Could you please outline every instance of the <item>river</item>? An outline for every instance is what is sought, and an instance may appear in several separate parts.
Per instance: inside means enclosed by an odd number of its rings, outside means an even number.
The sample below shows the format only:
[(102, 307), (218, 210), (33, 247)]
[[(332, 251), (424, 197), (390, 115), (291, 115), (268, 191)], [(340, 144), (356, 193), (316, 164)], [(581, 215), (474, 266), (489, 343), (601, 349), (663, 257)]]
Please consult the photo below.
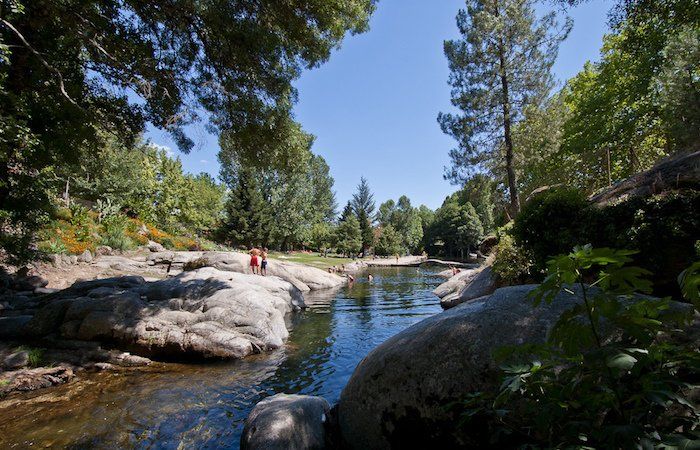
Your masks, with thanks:
[(282, 392), (324, 396), (330, 403), (335, 403), (356, 366), (367, 353), (391, 336), (422, 319), (441, 311), (438, 299), (431, 292), (442, 280), (429, 269), (403, 268), (372, 269), (374, 280), (368, 283), (366, 274), (351, 285), (336, 291), (307, 295), (308, 309), (289, 318), (290, 338), (285, 348), (239, 361), (203, 364), (167, 364), (145, 371), (88, 374), (78, 381), (34, 395), (39, 401), (0, 411), (0, 448), (21, 448), (32, 447), (173, 449), (182, 448), (238, 448), (244, 420), (254, 405), (264, 397)]

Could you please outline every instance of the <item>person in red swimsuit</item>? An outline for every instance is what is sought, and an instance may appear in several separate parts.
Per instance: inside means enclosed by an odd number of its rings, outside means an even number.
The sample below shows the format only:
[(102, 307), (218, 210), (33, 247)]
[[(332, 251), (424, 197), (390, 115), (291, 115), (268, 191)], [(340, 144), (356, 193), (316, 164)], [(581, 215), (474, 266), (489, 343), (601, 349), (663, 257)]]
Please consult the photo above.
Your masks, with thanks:
[(250, 252), (251, 257), (250, 261), (250, 265), (252, 273), (252, 274), (256, 274), (259, 273), (258, 250), (257, 248), (252, 248)]

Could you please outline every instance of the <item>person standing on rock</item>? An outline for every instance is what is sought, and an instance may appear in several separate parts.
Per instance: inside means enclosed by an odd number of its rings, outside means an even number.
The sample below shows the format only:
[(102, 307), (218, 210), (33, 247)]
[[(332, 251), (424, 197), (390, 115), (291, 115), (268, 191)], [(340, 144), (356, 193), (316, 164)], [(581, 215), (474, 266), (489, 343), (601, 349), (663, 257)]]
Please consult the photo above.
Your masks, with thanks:
[(268, 253), (268, 249), (264, 247), (261, 256), (261, 274), (262, 276), (266, 276), (267, 272), (266, 273), (267, 268), (268, 260), (267, 262)]
[(253, 247), (250, 252), (251, 257), (250, 264), (251, 270), (253, 275), (254, 274), (259, 273), (258, 253), (259, 253), (258, 249), (254, 247)]

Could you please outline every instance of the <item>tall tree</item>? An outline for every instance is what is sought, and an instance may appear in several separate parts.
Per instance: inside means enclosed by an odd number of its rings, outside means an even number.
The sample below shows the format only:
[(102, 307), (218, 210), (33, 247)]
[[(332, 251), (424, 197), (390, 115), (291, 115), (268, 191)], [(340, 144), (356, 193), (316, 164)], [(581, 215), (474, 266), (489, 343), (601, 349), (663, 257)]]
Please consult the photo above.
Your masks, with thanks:
[(374, 198), (367, 181), (363, 176), (360, 182), (355, 193), (352, 198), (351, 203), (360, 225), (362, 238), (362, 250), (364, 255), (374, 245), (374, 235), (372, 225), (374, 218), (375, 205)]
[(504, 169), (512, 213), (517, 213), (521, 207), (514, 163), (515, 153), (512, 132), (514, 126), (521, 118), (524, 107), (544, 101), (553, 85), (553, 80), (550, 70), (556, 58), (559, 43), (566, 37), (571, 27), (568, 18), (563, 26), (559, 26), (556, 13), (551, 12), (538, 19), (534, 9), (534, 0), (467, 0), (467, 10), (460, 10), (457, 16), (457, 23), (462, 39), (445, 41), (444, 49), (451, 72), (449, 83), (452, 88), (452, 104), (460, 110), (460, 114), (439, 114), (438, 119), (443, 131), (458, 140), (458, 147), (450, 152), (452, 167), (446, 174), (447, 178), (460, 185), (478, 167), (488, 163), (499, 173)]
[(235, 245), (243, 245), (248, 246), (266, 244), (261, 238), (261, 231), (265, 226), (267, 204), (263, 197), (259, 186), (259, 182), (253, 170), (246, 168), (241, 168), (237, 173), (234, 179), (228, 182), (234, 185), (229, 193), (225, 206), (226, 216), (221, 231), (225, 239)]
[(314, 221), (319, 222), (324, 221), (329, 223), (335, 220), (338, 207), (335, 194), (333, 190), (334, 180), (330, 173), (330, 169), (324, 158), (319, 155), (312, 155), (309, 164), (309, 183), (313, 190), (313, 209), (315, 213)]

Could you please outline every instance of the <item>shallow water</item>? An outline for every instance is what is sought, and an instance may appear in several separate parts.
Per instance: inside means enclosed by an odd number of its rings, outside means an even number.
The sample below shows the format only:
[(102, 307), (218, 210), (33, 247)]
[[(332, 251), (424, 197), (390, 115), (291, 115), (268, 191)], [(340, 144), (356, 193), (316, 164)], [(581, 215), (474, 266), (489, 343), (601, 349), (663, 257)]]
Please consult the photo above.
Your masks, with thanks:
[(307, 296), (309, 309), (290, 317), (291, 334), (286, 348), (234, 362), (194, 365), (168, 365), (164, 368), (142, 372), (90, 374), (78, 382), (33, 395), (45, 397), (50, 401), (0, 411), (0, 448), (53, 447), (84, 448), (238, 448), (244, 419), (256, 403), (265, 397), (280, 392), (319, 395), (334, 404), (355, 367), (368, 352), (391, 336), (422, 319), (440, 311), (439, 301), (431, 292), (441, 281), (433, 271), (413, 268), (372, 269), (374, 281), (369, 283), (364, 278), (337, 291)]

